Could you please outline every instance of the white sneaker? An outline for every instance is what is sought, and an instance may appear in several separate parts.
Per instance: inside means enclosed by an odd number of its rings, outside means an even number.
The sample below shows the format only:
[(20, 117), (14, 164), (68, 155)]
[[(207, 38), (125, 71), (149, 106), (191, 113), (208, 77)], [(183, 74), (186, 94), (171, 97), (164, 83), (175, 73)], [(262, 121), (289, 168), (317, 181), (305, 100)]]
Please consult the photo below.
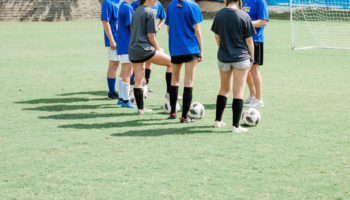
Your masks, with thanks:
[(232, 126), (232, 132), (237, 133), (246, 132), (249, 130), (246, 128), (244, 128), (240, 126), (238, 128), (234, 126)]
[(138, 114), (141, 115), (147, 113), (151, 113), (152, 111), (152, 109), (142, 108), (144, 109), (138, 109)]
[(264, 107), (264, 104), (262, 100), (255, 99), (254, 101), (248, 104), (246, 104), (246, 106), (251, 107)]
[(254, 97), (249, 96), (248, 98), (244, 100), (243, 104), (245, 105), (249, 104), (257, 99)]
[(225, 124), (223, 121), (215, 121), (213, 126), (215, 127), (213, 128), (220, 128), (226, 125)]

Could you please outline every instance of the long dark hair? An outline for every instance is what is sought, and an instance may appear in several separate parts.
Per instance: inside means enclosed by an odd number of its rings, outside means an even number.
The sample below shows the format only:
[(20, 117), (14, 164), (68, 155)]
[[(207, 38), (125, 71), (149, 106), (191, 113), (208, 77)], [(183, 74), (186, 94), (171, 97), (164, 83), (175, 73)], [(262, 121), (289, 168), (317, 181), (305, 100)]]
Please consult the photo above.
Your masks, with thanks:
[(242, 9), (242, 1), (240, 0), (226, 0), (226, 6), (227, 6), (232, 3), (237, 3), (238, 1), (238, 5), (239, 9)]
[(142, 6), (145, 2), (147, 0), (140, 0), (140, 5)]

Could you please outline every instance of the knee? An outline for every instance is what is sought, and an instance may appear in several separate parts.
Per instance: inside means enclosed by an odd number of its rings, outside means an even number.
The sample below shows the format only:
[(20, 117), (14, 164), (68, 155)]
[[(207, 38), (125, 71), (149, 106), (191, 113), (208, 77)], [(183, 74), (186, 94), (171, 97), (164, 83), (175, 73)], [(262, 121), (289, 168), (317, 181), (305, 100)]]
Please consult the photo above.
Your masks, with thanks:
[(219, 95), (227, 97), (229, 95), (230, 91), (230, 89), (228, 88), (221, 88), (219, 92)]
[(185, 86), (188, 87), (192, 87), (193, 84), (193, 80), (185, 80), (184, 83)]

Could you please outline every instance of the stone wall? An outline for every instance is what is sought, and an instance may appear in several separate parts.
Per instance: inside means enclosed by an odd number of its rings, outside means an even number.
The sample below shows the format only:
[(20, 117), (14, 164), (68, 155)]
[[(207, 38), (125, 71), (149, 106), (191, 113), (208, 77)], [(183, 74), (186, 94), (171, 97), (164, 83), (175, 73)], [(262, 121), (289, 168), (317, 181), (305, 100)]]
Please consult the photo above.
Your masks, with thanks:
[(3, 21), (64, 21), (78, 19), (97, 19), (100, 17), (101, 5), (102, 0), (0, 0), (0, 20)]

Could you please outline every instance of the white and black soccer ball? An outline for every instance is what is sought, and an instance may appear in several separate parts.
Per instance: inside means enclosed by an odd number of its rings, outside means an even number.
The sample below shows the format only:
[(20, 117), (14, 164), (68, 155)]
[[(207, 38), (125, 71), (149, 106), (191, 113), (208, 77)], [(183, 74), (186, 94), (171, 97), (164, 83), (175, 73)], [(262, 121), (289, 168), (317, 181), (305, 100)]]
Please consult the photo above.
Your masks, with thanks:
[(257, 109), (253, 108), (250, 108), (246, 110), (242, 113), (242, 118), (243, 124), (250, 126), (256, 126), (259, 122), (261, 119), (261, 115), (259, 111)]
[[(164, 112), (166, 113), (170, 113), (171, 109), (170, 102), (168, 101), (166, 101), (163, 106)], [(181, 107), (179, 103), (177, 101), (176, 108), (176, 112), (180, 111)]]
[(205, 114), (205, 109), (204, 107), (201, 103), (197, 102), (193, 102), (193, 104), (192, 102), (189, 110), (187, 114), (190, 118), (198, 119), (202, 118)]
[(142, 87), (143, 91), (143, 97), (145, 100), (148, 96), (148, 92), (149, 93), (147, 85), (146, 85)]
[(130, 92), (129, 95), (129, 99), (132, 100), (130, 101), (134, 103), (135, 101), (135, 97), (133, 92)]

